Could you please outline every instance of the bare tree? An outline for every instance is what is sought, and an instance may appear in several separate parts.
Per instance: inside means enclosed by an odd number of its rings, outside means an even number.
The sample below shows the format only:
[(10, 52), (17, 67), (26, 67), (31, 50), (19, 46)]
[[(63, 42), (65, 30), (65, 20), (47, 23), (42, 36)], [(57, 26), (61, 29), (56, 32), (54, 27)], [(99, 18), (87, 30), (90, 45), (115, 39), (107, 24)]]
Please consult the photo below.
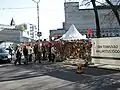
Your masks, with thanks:
[(91, 0), (94, 10), (96, 23), (96, 34), (97, 38), (100, 38), (101, 37), (100, 30), (99, 18), (97, 9), (95, 1), (97, 0)]
[(83, 0), (82, 4), (83, 2), (87, 2), (84, 4), (89, 6), (90, 4), (90, 2), (92, 2), (93, 8), (95, 15), (96, 28), (96, 34), (97, 38), (100, 38), (101, 37), (100, 30), (99, 18), (96, 4), (96, 2), (95, 4), (96, 0), (90, 0), (92, 1), (87, 0)]
[[(96, 2), (103, 6), (106, 6), (107, 4), (108, 3), (110, 6), (113, 12), (116, 17), (119, 24), (120, 26), (120, 21), (119, 12), (118, 14), (119, 9), (118, 9), (120, 6), (117, 8), (115, 8), (117, 7), (115, 6), (120, 4), (120, 0), (118, 0), (118, 3), (117, 1), (116, 5), (113, 5), (110, 0), (105, 0), (107, 3), (105, 3), (95, 0), (83, 0), (82, 3), (83, 3), (82, 6), (83, 4), (88, 7), (90, 4), (91, 1), (95, 15), (96, 25), (96, 34), (97, 38), (100, 38), (101, 36), (100, 31), (100, 27), (99, 18), (97, 10)], [(109, 14), (106, 14), (104, 18), (105, 20), (105, 17)], [(113, 20), (113, 19), (114, 18), (110, 19)], [(111, 11), (110, 13), (112, 13)]]
[(120, 26), (120, 20), (118, 11), (117, 10), (119, 9), (115, 8), (115, 6), (108, 0), (105, 1), (110, 5), (110, 8), (111, 6), (113, 13), (114, 11), (114, 14), (116, 17), (119, 24)]

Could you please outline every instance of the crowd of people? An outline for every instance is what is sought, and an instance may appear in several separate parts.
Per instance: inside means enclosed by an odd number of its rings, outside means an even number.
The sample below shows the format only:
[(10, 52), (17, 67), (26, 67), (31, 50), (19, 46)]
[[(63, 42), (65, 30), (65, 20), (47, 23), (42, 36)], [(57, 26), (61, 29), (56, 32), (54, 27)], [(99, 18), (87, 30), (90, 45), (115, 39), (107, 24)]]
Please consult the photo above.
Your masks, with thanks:
[(16, 59), (14, 63), (16, 66), (17, 62), (19, 64), (21, 64), (22, 57), (24, 57), (24, 64), (28, 64), (28, 63), (33, 61), (34, 63), (39, 62), (40, 64), (42, 60), (45, 61), (43, 60), (48, 60), (50, 63), (51, 61), (54, 62), (55, 58), (55, 49), (52, 45), (51, 42), (47, 42), (44, 38), (44, 41), (40, 40), (37, 40), (37, 41), (33, 43), (29, 43), (25, 44), (26, 43), (18, 44), (15, 50), (16, 54)]
[(67, 41), (46, 41), (46, 40), (45, 38), (43, 42), (42, 40), (37, 40), (37, 41), (33, 43), (34, 42), (30, 43), (22, 43), (18, 45), (17, 46), (15, 50), (16, 54), (16, 59), (14, 63), (16, 66), (17, 62), (19, 64), (21, 64), (22, 57), (24, 57), (24, 64), (28, 64), (30, 62), (34, 62), (34, 63), (38, 62), (41, 63), (41, 61), (48, 60), (50, 62), (54, 62), (56, 58), (65, 60), (67, 59), (74, 58), (72, 59), (80, 58), (84, 60), (86, 60), (86, 62), (90, 62), (92, 60), (91, 55), (91, 49), (92, 45), (90, 41), (88, 40), (83, 40)]

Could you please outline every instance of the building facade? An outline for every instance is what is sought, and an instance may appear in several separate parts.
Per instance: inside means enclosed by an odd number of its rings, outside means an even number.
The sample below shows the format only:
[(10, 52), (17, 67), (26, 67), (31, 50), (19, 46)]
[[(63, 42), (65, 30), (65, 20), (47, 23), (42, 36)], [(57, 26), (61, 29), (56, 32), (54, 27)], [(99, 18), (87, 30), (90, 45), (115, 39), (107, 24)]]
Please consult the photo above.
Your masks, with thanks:
[(1, 31), (0, 32), (0, 41), (10, 42), (14, 42), (17, 43), (22, 42), (22, 31), (21, 31), (17, 29), (5, 29)]
[(0, 31), (4, 29), (14, 29), (16, 27), (14, 26), (2, 24), (0, 24)]
[[(15, 25), (10, 26), (12, 25), (6, 25), (0, 24), (0, 41), (4, 41), (19, 42), (28, 42), (33, 41), (38, 39), (37, 34), (37, 29), (35, 25), (31, 24), (22, 24), (14, 26)], [(20, 26), (21, 27), (25, 29), (22, 31), (20, 29), (16, 28), (16, 26)]]
[[(93, 30), (92, 37), (96, 37), (96, 26), (95, 17), (93, 9), (79, 9), (79, 2), (66, 2), (64, 3), (65, 13), (65, 21), (64, 26), (65, 28), (63, 29), (68, 30), (71, 25), (74, 24), (78, 30), (81, 34), (87, 34), (88, 29), (91, 28)], [(102, 37), (113, 36), (120, 36), (120, 27), (118, 23), (116, 18), (115, 17), (113, 13), (110, 13), (113, 11), (109, 8), (111, 7), (98, 6), (98, 12), (100, 25), (101, 31), (101, 35)], [(120, 15), (120, 12), (119, 13)]]
[[(75, 26), (81, 34), (86, 34), (86, 36), (88, 36), (87, 32), (90, 27), (92, 30), (91, 38), (92, 37), (96, 37), (96, 26), (95, 17), (94, 10), (92, 8), (90, 9), (91, 8), (87, 9), (80, 9), (79, 4), (79, 2), (65, 2), (64, 4), (65, 18), (65, 22), (63, 24), (63, 30), (67, 31), (72, 24), (76, 25)], [(112, 12), (111, 8), (108, 6), (97, 6), (99, 19), (100, 27), (101, 31), (100, 34), (101, 32), (101, 37), (113, 37), (120, 36), (120, 27), (115, 16)], [(59, 31), (57, 32), (56, 30), (56, 33), (59, 33)], [(64, 31), (60, 31), (63, 32), (64, 34)], [(119, 14), (120, 16), (120, 11)]]
[(68, 31), (63, 29), (58, 29), (56, 30), (50, 30), (49, 34), (50, 32), (49, 38), (50, 40), (54, 40), (59, 38), (63, 36), (62, 35), (66, 33)]
[(25, 28), (24, 29), (22, 33), (23, 37), (30, 39), (27, 41), (31, 41), (39, 39), (38, 38), (37, 33), (37, 29), (35, 25), (27, 23), (22, 23), (24, 24), (16, 25), (21, 27)]

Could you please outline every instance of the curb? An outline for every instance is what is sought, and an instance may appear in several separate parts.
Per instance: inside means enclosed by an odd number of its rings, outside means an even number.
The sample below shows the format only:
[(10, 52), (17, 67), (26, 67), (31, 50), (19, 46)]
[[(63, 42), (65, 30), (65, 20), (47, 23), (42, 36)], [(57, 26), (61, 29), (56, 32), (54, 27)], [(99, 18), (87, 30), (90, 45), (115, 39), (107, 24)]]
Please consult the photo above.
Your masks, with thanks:
[[(118, 71), (120, 71), (120, 69), (118, 68), (114, 69), (116, 68), (108, 68), (96, 66), (89, 66), (88, 64), (88, 68), (95, 68), (107, 70)], [(77, 64), (64, 63), (64, 65), (68, 65), (77, 66)]]
[(117, 69), (110, 68), (98, 67), (96, 68), (101, 69), (102, 69), (115, 71), (120, 71), (120, 69), (116, 68)]
[(120, 71), (120, 69), (116, 68), (117, 69), (112, 68), (108, 68), (96, 66), (87, 66), (90, 68), (95, 68), (107, 70), (118, 71)]

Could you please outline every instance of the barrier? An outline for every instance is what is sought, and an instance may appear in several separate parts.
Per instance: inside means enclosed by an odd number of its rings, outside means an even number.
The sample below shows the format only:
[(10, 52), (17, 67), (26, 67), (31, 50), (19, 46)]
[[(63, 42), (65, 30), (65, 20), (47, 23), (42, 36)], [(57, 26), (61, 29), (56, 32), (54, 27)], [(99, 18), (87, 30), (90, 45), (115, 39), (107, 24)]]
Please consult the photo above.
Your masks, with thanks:
[(82, 64), (78, 64), (77, 66), (77, 70), (76, 73), (79, 74), (84, 73), (83, 70)]

